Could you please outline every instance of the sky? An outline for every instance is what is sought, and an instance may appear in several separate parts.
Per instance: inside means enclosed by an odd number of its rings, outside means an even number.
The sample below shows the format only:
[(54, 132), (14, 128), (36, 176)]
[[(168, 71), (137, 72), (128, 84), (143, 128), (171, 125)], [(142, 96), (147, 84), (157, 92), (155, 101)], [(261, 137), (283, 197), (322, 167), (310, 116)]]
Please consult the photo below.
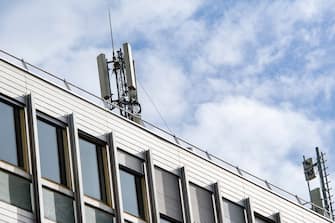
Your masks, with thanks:
[[(102, 52), (110, 58), (112, 53), (108, 20), (108, 8), (111, 12), (115, 45), (120, 48), (123, 42), (131, 43), (136, 66), (137, 79), (140, 86), (139, 97), (143, 110), (143, 118), (182, 137), (219, 157), (306, 198), (307, 189), (301, 164), (303, 155), (314, 156), (314, 147), (319, 146), (327, 155), (331, 179), (335, 179), (335, 155), (334, 151), (335, 121), (335, 1), (324, 0), (282, 1), (184, 0), (151, 0), (39, 1), (18, 1), (0, 0), (0, 48), (43, 68), (94, 93), (99, 94), (99, 83), (95, 56)], [(150, 100), (154, 101), (168, 125), (161, 119)], [(150, 94), (151, 100), (147, 97), (142, 87)]]

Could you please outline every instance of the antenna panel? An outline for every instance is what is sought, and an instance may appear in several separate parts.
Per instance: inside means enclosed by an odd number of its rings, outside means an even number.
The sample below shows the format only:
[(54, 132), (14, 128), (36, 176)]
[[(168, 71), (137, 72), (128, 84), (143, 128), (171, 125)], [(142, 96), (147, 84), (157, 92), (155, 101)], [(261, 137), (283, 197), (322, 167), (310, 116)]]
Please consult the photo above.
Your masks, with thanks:
[(132, 54), (131, 49), (131, 47), (129, 43), (124, 43), (123, 45), (124, 57), (126, 73), (127, 84), (129, 89), (134, 90), (136, 90), (136, 81), (134, 67)]
[(325, 212), (321, 209), (324, 208), (321, 196), (321, 193), (320, 188), (315, 188), (315, 189), (311, 191), (311, 200), (312, 204), (316, 205), (317, 206), (313, 206), (313, 210), (323, 215), (324, 213)]
[(311, 158), (309, 158), (303, 161), (304, 172), (305, 174), (305, 178), (308, 182), (309, 181), (313, 179), (316, 178), (316, 174), (315, 173), (313, 159)]
[(105, 54), (101, 54), (97, 56), (97, 61), (99, 76), (100, 84), (101, 96), (102, 98), (107, 99), (111, 98), (111, 91), (109, 75), (108, 68), (107, 60), (106, 59)]

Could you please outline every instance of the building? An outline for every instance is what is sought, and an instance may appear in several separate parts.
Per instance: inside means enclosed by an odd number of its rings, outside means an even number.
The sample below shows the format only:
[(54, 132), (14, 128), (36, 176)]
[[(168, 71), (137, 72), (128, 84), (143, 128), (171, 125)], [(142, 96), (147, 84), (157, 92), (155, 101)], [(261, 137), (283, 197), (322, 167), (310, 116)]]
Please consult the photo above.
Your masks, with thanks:
[(0, 72), (0, 222), (79, 222), (90, 222), (167, 223), (326, 223), (333, 222), (328, 218), (310, 210), (310, 205), (305, 206), (304, 201), (285, 191), (213, 156), (177, 138), (162, 132), (158, 133), (148, 125), (143, 127), (104, 108), (102, 100), (69, 83), (6, 53), (1, 50)]

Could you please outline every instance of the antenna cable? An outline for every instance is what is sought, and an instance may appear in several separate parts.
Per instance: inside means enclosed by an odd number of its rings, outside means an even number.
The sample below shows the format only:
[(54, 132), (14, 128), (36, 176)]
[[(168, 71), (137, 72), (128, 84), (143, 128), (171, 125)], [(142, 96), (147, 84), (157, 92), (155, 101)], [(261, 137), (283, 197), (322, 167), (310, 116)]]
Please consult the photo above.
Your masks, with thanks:
[(170, 133), (170, 134), (174, 135), (166, 121), (163, 116), (159, 110), (157, 105), (156, 105), (154, 101), (147, 91), (145, 89), (143, 85), (139, 82), (138, 82), (140, 86), (143, 90), (146, 95), (151, 103), (158, 114), (160, 118), (163, 122), (165, 126), (168, 130)]

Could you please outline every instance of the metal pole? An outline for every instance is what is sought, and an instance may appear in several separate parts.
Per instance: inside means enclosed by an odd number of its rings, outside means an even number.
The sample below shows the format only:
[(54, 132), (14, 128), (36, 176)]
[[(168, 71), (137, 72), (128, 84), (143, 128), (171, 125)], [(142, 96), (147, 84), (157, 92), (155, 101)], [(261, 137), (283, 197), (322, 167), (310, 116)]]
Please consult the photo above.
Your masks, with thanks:
[(123, 223), (123, 207), (121, 193), (121, 188), (119, 172), (119, 166), (117, 158), (117, 149), (115, 146), (114, 141), (114, 136), (112, 132), (108, 134), (107, 138), (108, 142), (111, 167), (112, 177), (112, 187), (114, 195), (114, 204), (116, 212), (116, 223)]
[(329, 211), (329, 206), (327, 196), (327, 190), (325, 184), (324, 175), (322, 165), (322, 160), (320, 151), (318, 147), (316, 147), (317, 163), (318, 168), (319, 172), (320, 179), (322, 191), (323, 199), (325, 207), (326, 210)]
[(70, 114), (69, 116), (68, 114), (68, 121), (70, 136), (70, 142), (72, 157), (73, 168), (74, 180), (74, 189), (75, 191), (74, 196), (76, 201), (75, 203), (75, 207), (77, 218), (77, 223), (85, 223), (86, 221), (85, 211), (84, 192), (81, 173), (82, 173), (81, 169), (80, 154), (79, 145), (78, 130), (76, 126), (75, 116), (74, 114)]
[(37, 223), (44, 223), (44, 212), (43, 197), (41, 177), (40, 155), (39, 150), (38, 134), (37, 127), (36, 111), (34, 101), (32, 94), (26, 96), (27, 107), (28, 119), (29, 128), (30, 144), (30, 153), (32, 165), (32, 177), (34, 201), (34, 212)]

